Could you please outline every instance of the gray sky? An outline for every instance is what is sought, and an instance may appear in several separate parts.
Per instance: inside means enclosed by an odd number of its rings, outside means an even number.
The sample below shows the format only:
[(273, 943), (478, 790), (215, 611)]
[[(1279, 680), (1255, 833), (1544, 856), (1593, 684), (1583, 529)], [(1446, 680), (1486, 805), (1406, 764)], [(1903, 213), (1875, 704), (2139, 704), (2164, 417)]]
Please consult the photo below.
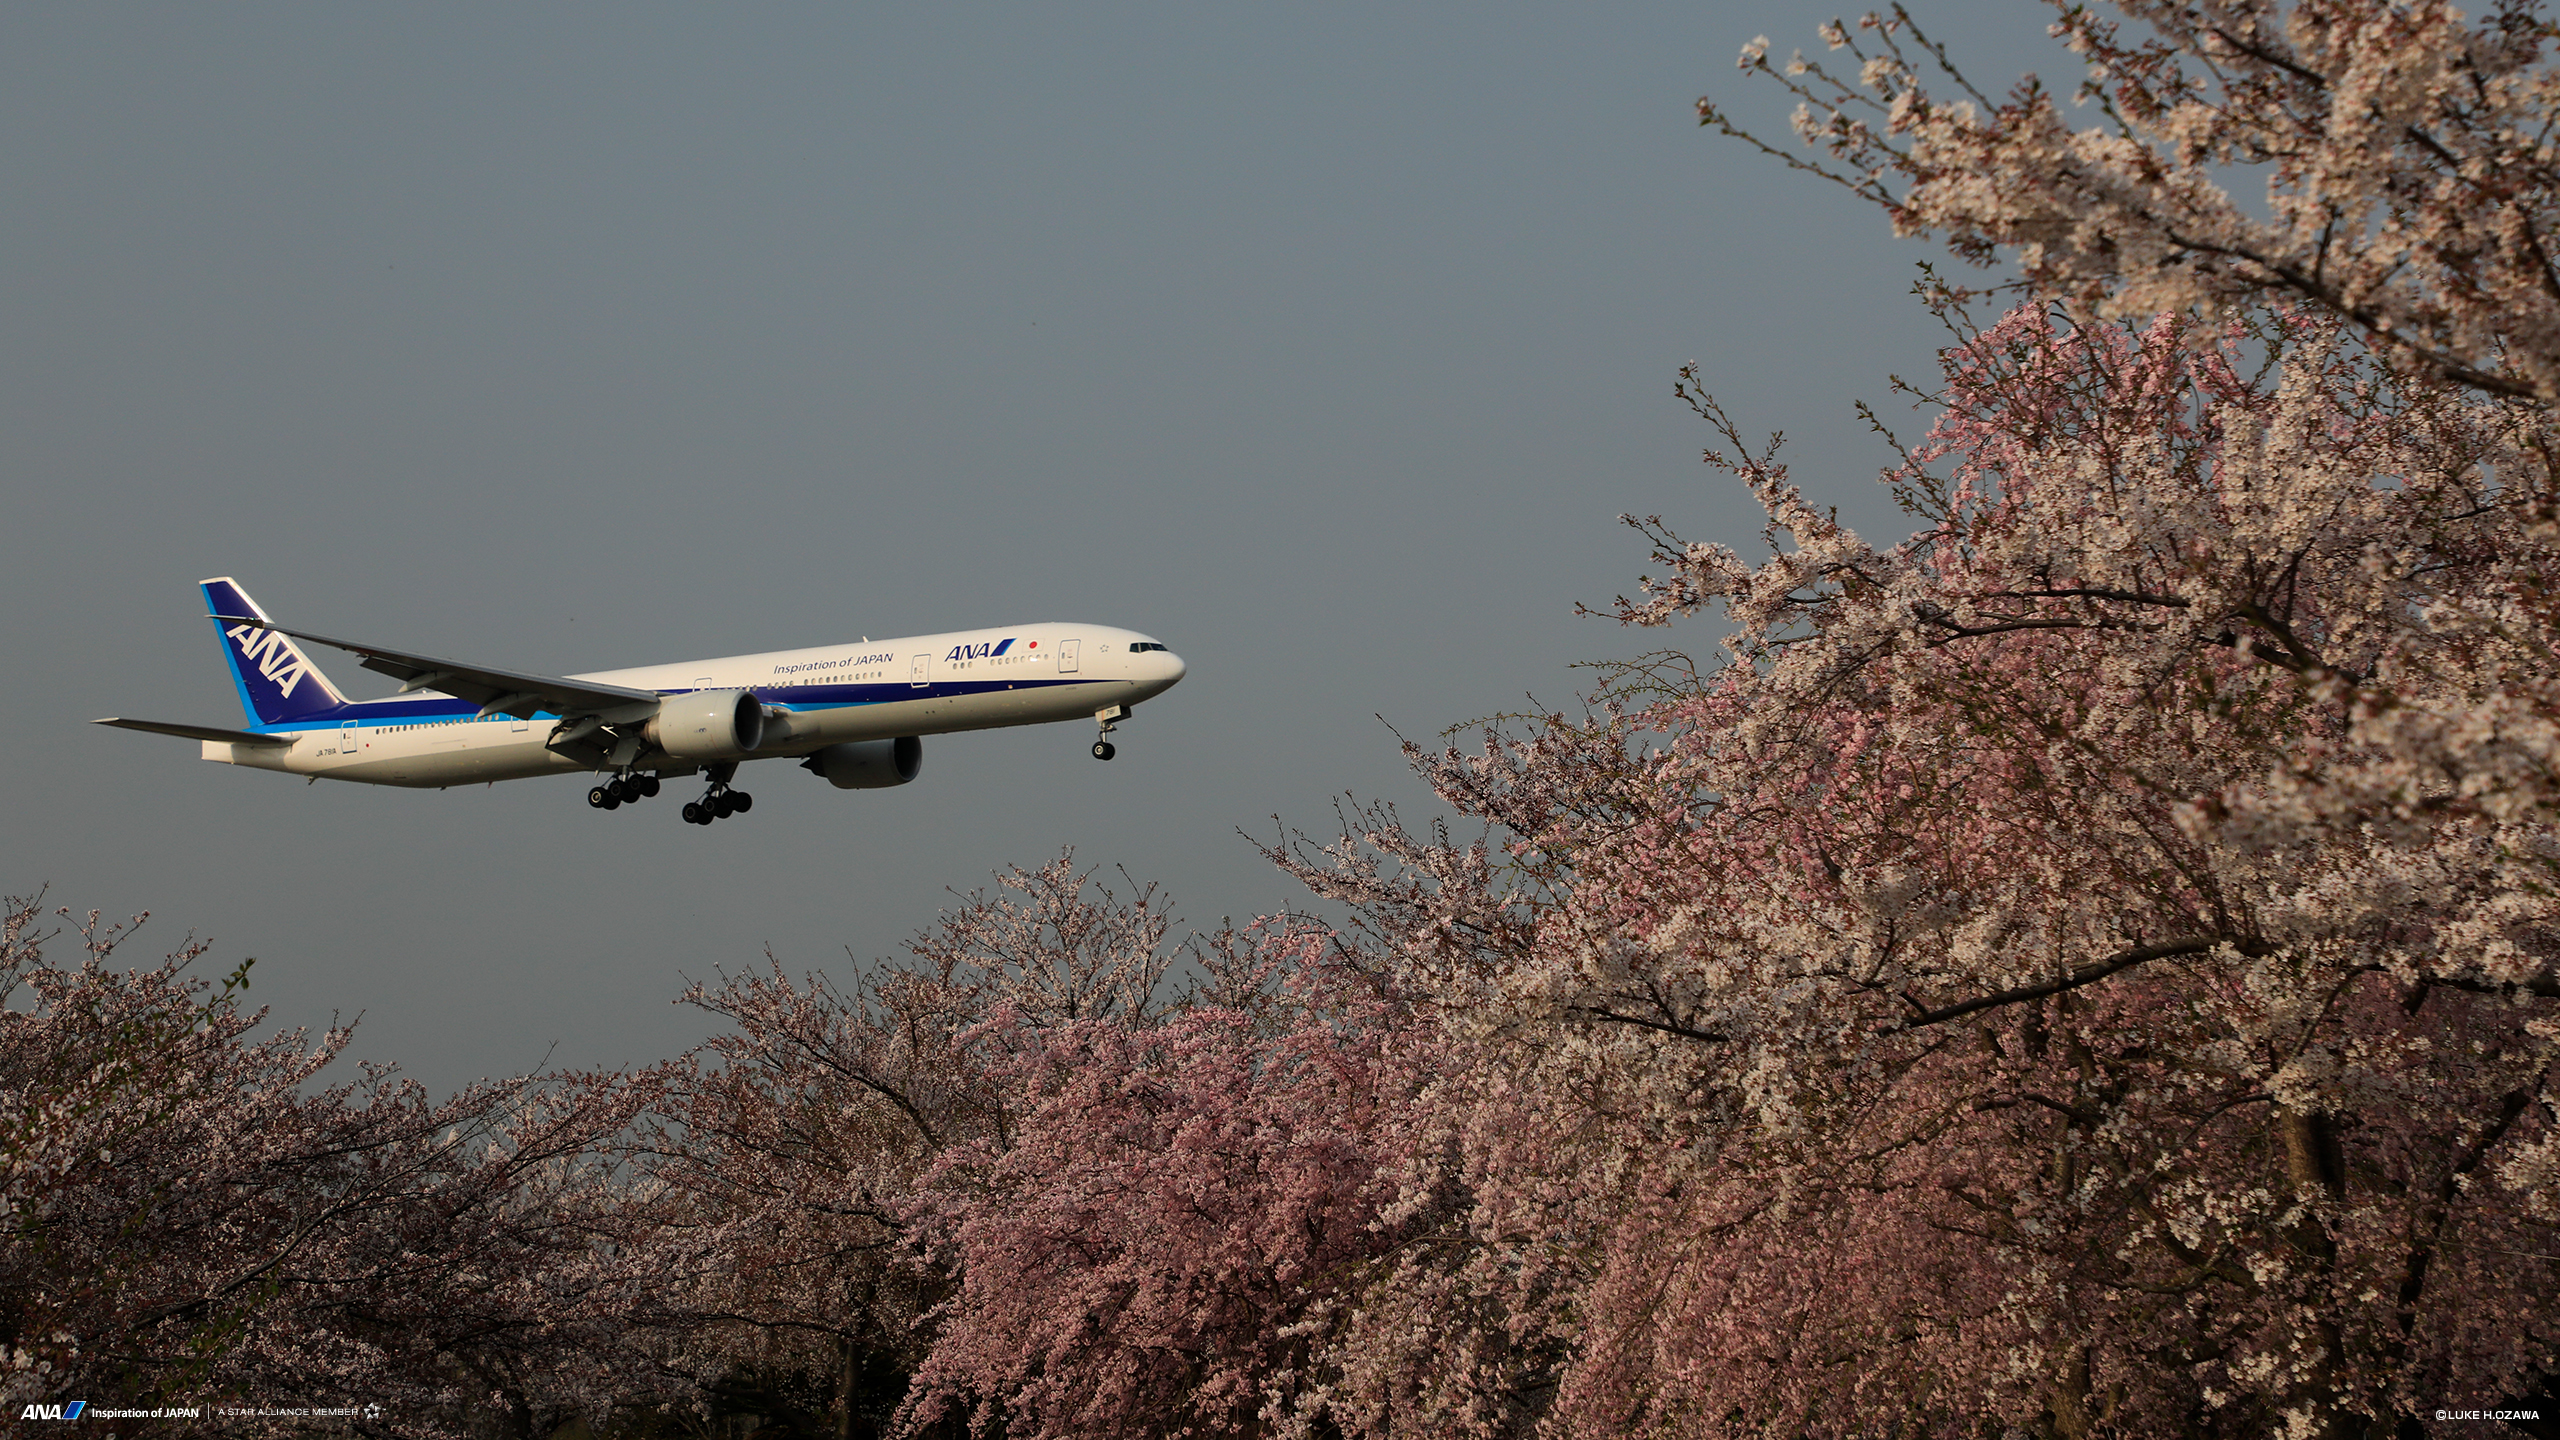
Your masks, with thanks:
[[(1892, 241), (1879, 215), (1696, 128), (1690, 102), (1710, 89), (1776, 133), (1786, 106), (1737, 82), (1732, 56), (1754, 34), (1812, 48), (1821, 6), (1579, 4), (1404, 7), (1122, 5), (1029, 7), (15, 6), (0, 11), (0, 506), (8, 668), (0, 724), (13, 815), (0, 837), (0, 891), (152, 918), (151, 955), (193, 930), (217, 941), (208, 973), (257, 955), (254, 996), (292, 1025), (363, 1013), (356, 1049), (442, 1089), (488, 1072), (657, 1059), (706, 1034), (704, 1017), (671, 1005), (680, 976), (757, 963), (768, 945), (794, 970), (890, 953), (959, 889), (1060, 848), (1168, 885), (1195, 924), (1294, 903), (1237, 829), (1324, 828), (1343, 791), (1425, 805), (1379, 715), (1409, 735), (1577, 689), (1570, 661), (1632, 653), (1647, 640), (1572, 612), (1631, 587), (1645, 554), (1615, 515), (1661, 511), (1688, 535), (1755, 545), (1757, 511), (1695, 459), (1706, 433), (1669, 392), (1686, 359), (1753, 429), (1785, 429), (1799, 480), (1876, 533), (1898, 529), (1850, 402), (1929, 369), (1934, 326), (1905, 296), (1926, 247)], [(192, 743), (87, 727), (97, 714), (240, 723), (194, 581), (228, 572), (288, 624), (549, 674), (1051, 617), (1132, 626), (1170, 641), (1191, 675), (1126, 726), (1106, 767), (1082, 724), (929, 739), (922, 780), (892, 792), (839, 792), (785, 764), (748, 767), (756, 812), (708, 829), (679, 824), (669, 799), (603, 815), (569, 779), (415, 794), (206, 765)], [(1946, 17), (1978, 80), (2068, 74), (2033, 7), (2002, 1)], [(342, 686), (382, 693), (346, 656), (314, 652)]]

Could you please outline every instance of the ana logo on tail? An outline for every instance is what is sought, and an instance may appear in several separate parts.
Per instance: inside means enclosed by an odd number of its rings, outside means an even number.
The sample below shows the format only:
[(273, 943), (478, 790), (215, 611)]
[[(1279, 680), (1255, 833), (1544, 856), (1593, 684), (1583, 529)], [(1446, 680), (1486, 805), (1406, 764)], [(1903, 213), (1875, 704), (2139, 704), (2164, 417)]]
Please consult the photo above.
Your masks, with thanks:
[(257, 665), (261, 676), (278, 686), (279, 698), (290, 698), (298, 684), (309, 671), (309, 663), (281, 632), (243, 623), (223, 632), (237, 642), (243, 658)]

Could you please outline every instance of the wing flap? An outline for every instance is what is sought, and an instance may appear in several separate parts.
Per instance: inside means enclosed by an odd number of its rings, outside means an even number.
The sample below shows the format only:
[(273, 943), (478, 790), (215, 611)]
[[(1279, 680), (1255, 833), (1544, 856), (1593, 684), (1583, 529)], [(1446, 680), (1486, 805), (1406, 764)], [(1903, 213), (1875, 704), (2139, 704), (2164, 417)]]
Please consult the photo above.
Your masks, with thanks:
[(528, 719), (540, 709), (563, 715), (618, 710), (642, 702), (654, 707), (661, 698), (657, 692), (593, 682), (515, 672), (393, 650), (284, 627), (261, 617), (215, 616), (219, 620), (249, 624), (357, 655), (363, 668), (392, 677), (406, 690), (432, 689), (481, 706), (484, 714), (502, 713)]
[(293, 736), (265, 734), (213, 727), (119, 717), (106, 717), (91, 722), (101, 725), (209, 742), (277, 748), (289, 747), (293, 742)]

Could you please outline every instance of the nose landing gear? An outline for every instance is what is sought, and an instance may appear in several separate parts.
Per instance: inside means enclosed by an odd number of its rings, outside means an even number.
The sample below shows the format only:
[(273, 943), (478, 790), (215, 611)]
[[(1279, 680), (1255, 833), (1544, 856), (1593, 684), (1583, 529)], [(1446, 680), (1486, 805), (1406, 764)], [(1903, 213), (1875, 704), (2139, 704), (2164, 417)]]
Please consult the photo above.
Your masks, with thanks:
[(1094, 712), (1099, 726), (1099, 733), (1091, 751), (1094, 758), (1104, 761), (1110, 761), (1116, 754), (1116, 748), (1107, 737), (1116, 729), (1117, 722), (1129, 718), (1132, 712), (1131, 707), (1124, 705), (1114, 705)]

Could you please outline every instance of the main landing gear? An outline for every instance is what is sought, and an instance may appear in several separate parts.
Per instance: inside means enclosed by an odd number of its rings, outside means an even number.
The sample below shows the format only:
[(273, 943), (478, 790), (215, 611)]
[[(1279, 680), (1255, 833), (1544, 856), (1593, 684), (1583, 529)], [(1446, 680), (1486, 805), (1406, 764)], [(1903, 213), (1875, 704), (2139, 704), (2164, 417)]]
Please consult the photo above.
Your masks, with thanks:
[(1108, 761), (1115, 757), (1116, 747), (1109, 741), (1109, 735), (1115, 730), (1117, 722), (1129, 718), (1132, 712), (1130, 707), (1123, 705), (1114, 705), (1095, 712), (1100, 732), (1090, 752), (1097, 760)]
[(705, 825), (734, 814), (743, 814), (751, 810), (753, 801), (749, 793), (730, 788), (729, 781), (734, 777), (736, 766), (733, 762), (706, 767), (711, 783), (703, 797), (684, 806), (681, 813), (687, 823)]
[(726, 786), (714, 785), (700, 801), (687, 803), (682, 810), (683, 819), (689, 823), (707, 825), (718, 819), (748, 812), (752, 807), (752, 796), (747, 792), (730, 789)]
[(590, 789), (587, 798), (591, 807), (608, 810), (658, 794), (662, 785), (654, 774), (635, 773), (618, 776)]

